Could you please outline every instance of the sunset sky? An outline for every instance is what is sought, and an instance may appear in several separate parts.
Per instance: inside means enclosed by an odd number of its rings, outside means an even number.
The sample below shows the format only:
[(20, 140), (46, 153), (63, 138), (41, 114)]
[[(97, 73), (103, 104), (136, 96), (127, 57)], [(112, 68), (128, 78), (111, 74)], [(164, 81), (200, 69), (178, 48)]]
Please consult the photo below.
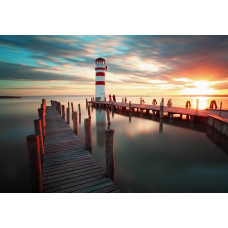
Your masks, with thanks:
[(228, 36), (0, 36), (0, 95), (20, 95), (24, 96), (55, 95), (94, 95), (95, 91), (95, 69), (94, 60), (99, 57), (105, 58), (108, 71), (106, 74), (106, 95), (110, 93), (118, 95), (228, 95)]

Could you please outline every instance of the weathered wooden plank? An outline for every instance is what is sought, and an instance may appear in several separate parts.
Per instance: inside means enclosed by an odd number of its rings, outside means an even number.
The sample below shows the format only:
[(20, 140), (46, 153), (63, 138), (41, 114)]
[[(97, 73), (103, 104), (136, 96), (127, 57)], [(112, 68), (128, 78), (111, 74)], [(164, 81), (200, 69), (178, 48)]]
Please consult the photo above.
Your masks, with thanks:
[(84, 145), (80, 142), (79, 138), (73, 133), (70, 127), (59, 114), (54, 107), (47, 106), (46, 117), (46, 135), (44, 144), (45, 152), (43, 159), (42, 168), (43, 186), (45, 192), (64, 192), (83, 191), (88, 192), (94, 189), (94, 191), (99, 190), (99, 186), (103, 192), (119, 190), (118, 188), (111, 180), (111, 179), (105, 176), (104, 171), (96, 162), (90, 153), (84, 149)]
[(76, 185), (74, 186), (69, 187), (71, 188), (67, 188), (63, 190), (55, 191), (58, 192), (88, 192), (88, 189), (93, 189), (91, 188), (98, 185), (102, 186), (102, 184), (108, 183), (110, 185), (114, 184), (112, 183), (110, 178), (105, 177), (103, 178), (102, 178), (98, 180), (89, 182), (90, 183), (80, 184), (82, 185), (77, 185), (77, 183), (73, 183)]
[[(99, 173), (95, 175), (94, 174), (88, 177), (83, 176), (80, 178), (73, 178), (66, 180), (61, 183), (62, 182), (57, 182), (60, 184), (55, 187), (48, 187), (48, 192), (53, 192), (70, 188), (73, 186), (74, 187), (76, 183), (79, 186), (85, 184), (90, 183), (90, 182), (99, 180), (103, 178), (105, 178), (105, 176), (102, 172)], [(56, 181), (55, 184), (57, 183)]]

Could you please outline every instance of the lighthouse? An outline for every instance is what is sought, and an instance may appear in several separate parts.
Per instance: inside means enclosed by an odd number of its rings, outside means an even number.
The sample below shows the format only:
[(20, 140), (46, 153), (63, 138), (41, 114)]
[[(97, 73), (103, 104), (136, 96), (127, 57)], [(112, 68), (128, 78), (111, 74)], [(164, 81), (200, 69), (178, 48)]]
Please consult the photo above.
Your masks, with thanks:
[(95, 79), (96, 90), (96, 94), (95, 97), (96, 101), (105, 101), (105, 71), (107, 71), (107, 66), (105, 66), (105, 59), (101, 58), (97, 58), (95, 61), (96, 81)]

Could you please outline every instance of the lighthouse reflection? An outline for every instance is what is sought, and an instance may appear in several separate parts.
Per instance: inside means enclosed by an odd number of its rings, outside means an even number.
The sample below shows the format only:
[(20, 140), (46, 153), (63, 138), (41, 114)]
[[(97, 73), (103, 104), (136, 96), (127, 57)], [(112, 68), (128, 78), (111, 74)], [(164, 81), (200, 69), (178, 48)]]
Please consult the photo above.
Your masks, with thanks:
[(96, 109), (96, 122), (97, 144), (99, 146), (104, 146), (105, 138), (105, 133), (106, 119), (105, 110), (102, 110)]

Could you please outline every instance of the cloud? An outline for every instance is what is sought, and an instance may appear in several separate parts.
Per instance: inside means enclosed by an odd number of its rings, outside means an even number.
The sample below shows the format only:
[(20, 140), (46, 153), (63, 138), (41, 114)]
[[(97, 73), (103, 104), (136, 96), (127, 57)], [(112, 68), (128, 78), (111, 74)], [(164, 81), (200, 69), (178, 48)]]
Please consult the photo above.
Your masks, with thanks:
[(0, 79), (3, 80), (21, 80), (42, 81), (48, 81), (55, 80), (60, 81), (58, 80), (65, 81), (73, 81), (84, 82), (89, 80), (85, 78), (80, 76), (67, 75), (60, 72), (61, 73), (52, 73), (43, 71), (43, 69), (38, 69), (34, 67), (18, 64), (14, 64), (0, 61)]
[[(128, 86), (134, 86), (172, 90), (179, 90), (183, 87), (190, 88), (195, 86), (191, 83), (196, 80), (219, 81), (228, 81), (228, 36), (0, 36), (0, 45), (9, 51), (8, 55), (12, 55), (11, 58), (5, 59), (3, 54), (0, 53), (0, 79), (8, 80), (47, 81), (53, 80), (60, 81), (72, 81), (76, 83), (92, 85), (94, 81), (95, 74), (94, 69), (94, 60), (98, 57), (105, 57), (108, 68), (106, 80), (109, 86), (120, 84)], [(18, 63), (12, 62), (14, 52), (26, 53), (23, 58), (17, 58)], [(217, 89), (226, 88), (226, 85), (222, 86), (209, 84)], [(33, 65), (28, 65), (28, 57), (32, 60)], [(37, 64), (35, 68), (34, 61)]]

